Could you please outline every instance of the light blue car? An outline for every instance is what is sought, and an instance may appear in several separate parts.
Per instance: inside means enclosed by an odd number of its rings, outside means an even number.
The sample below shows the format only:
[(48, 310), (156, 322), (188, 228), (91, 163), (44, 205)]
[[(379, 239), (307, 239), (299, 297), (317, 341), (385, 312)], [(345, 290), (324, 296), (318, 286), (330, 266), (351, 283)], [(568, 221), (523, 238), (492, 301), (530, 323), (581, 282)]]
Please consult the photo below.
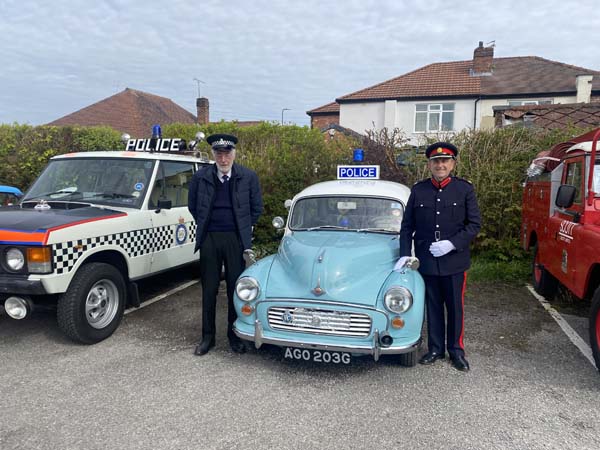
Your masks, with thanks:
[[(424, 282), (417, 270), (419, 261), (414, 257), (399, 271), (392, 270), (399, 257), (398, 235), (403, 213), (410, 191), (406, 186), (397, 183), (375, 180), (339, 180), (319, 183), (302, 190), (288, 205), (290, 209), (285, 231), (277, 253), (260, 260), (246, 269), (236, 283), (235, 305), (238, 317), (233, 329), (241, 339), (254, 342), (256, 349), (267, 343), (282, 347), (284, 358), (317, 362), (349, 364), (353, 356), (370, 355), (377, 361), (381, 355), (398, 355), (400, 365), (415, 366), (424, 318)], [(284, 220), (276, 217), (273, 222), (276, 227), (284, 228)]]

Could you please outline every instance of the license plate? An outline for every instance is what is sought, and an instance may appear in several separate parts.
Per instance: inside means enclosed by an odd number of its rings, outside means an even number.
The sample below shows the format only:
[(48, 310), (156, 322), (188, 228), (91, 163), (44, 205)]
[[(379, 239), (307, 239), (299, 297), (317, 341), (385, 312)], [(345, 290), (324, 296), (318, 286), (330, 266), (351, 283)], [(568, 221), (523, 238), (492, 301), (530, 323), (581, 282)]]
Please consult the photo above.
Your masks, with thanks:
[(317, 363), (350, 364), (351, 361), (351, 357), (350, 353), (342, 352), (336, 352), (319, 350), (305, 349), (289, 347), (286, 347), (284, 351), (284, 358), (287, 359), (309, 361)]

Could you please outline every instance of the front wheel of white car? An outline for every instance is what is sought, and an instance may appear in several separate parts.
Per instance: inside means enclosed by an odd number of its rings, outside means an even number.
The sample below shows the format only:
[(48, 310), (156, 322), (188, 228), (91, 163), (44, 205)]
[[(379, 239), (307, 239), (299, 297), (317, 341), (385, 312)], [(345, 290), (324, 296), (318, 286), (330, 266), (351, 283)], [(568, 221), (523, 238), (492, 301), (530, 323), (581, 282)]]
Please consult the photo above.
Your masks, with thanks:
[(79, 269), (72, 281), (67, 292), (61, 295), (58, 302), (57, 318), (59, 327), (67, 336), (75, 341), (87, 344), (94, 344), (109, 337), (119, 325), (124, 312), (126, 290), (125, 283), (121, 274), (115, 267), (104, 263), (89, 263)]

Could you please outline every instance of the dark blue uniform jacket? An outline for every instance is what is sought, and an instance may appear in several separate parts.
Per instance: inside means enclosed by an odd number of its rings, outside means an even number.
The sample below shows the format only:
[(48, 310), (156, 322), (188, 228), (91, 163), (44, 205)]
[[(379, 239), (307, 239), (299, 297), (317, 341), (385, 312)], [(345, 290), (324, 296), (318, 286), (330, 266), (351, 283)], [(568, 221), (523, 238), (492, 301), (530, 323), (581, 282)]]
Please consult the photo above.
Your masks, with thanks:
[[(233, 211), (239, 236), (244, 249), (251, 249), (252, 228), (256, 223), (263, 210), (262, 198), (257, 175), (254, 171), (234, 163), (232, 169), (230, 183)], [(195, 252), (199, 250), (205, 238), (214, 199), (216, 183), (221, 183), (217, 178), (217, 166), (213, 164), (202, 168), (193, 176), (190, 186), (188, 201), (188, 208), (197, 224)]]
[[(478, 233), (481, 227), (480, 213), (473, 187), (468, 181), (457, 177), (452, 177), (450, 182), (442, 189), (435, 187), (430, 179), (423, 180), (413, 185), (402, 221), (400, 235), (400, 256), (411, 256), (413, 240), (415, 256), (420, 260), (419, 272), (425, 275), (433, 275), (442, 276), (451, 275), (465, 271), (470, 267), (470, 256), (469, 245)], [(430, 253), (429, 248), (433, 241), (450, 240), (456, 249), (445, 255), (437, 258)]]

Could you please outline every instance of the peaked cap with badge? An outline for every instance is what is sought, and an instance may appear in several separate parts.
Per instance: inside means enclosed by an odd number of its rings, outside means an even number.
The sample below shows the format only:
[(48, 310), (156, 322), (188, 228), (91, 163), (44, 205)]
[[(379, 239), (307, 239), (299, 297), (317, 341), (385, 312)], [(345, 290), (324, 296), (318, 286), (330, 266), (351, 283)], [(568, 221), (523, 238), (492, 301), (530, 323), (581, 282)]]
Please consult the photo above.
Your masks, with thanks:
[(426, 148), (425, 153), (427, 159), (444, 158), (451, 158), (456, 159), (458, 152), (457, 147), (452, 144), (445, 142), (437, 142), (430, 145)]
[(207, 139), (207, 143), (211, 146), (214, 151), (229, 151), (234, 150), (238, 140), (236, 136), (227, 134), (212, 134)]

